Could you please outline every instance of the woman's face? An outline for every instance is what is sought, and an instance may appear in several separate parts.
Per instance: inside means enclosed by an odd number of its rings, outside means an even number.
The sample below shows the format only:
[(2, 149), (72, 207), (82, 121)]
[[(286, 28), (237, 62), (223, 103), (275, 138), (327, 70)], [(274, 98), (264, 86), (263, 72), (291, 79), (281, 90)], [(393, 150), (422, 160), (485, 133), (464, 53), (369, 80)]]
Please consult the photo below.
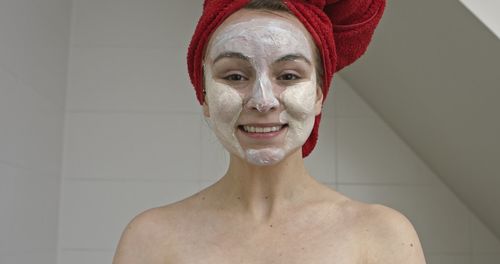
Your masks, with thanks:
[(267, 165), (276, 164), (305, 143), (313, 128), (315, 116), (321, 112), (322, 93), (317, 84), (314, 62), (314, 55), (313, 45), (308, 32), (298, 20), (290, 14), (242, 9), (230, 16), (213, 34), (208, 45), (204, 63), (205, 84), (206, 94), (204, 107), (204, 114), (219, 139), (228, 151), (255, 165)]

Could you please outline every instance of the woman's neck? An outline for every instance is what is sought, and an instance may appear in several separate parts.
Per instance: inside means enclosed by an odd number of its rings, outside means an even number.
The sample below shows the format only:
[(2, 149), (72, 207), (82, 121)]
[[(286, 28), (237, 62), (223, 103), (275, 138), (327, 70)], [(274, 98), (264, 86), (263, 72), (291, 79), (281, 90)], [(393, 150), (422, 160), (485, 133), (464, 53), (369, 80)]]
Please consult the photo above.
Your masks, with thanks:
[(217, 183), (218, 203), (221, 207), (239, 212), (245, 215), (246, 218), (251, 218), (258, 222), (268, 222), (292, 205), (299, 205), (306, 201), (321, 185), (307, 173), (304, 164), (301, 151), (297, 150), (277, 164), (268, 166), (255, 166), (236, 156), (231, 155), (229, 168), (225, 176)]

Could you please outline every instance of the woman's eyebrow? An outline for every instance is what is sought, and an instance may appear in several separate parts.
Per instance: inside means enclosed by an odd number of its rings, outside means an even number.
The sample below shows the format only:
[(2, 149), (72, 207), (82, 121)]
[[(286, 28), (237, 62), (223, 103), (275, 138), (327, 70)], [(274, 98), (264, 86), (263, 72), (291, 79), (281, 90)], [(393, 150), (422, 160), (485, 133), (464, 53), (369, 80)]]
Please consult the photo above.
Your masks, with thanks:
[(303, 60), (308, 64), (311, 65), (311, 64), (310, 60), (306, 58), (306, 57), (301, 54), (288, 54), (276, 60), (274, 63), (277, 63), (286, 61)]
[(225, 52), (223, 53), (222, 53), (215, 58), (213, 63), (215, 64), (217, 61), (223, 58), (235, 58), (247, 61), (248, 62), (250, 62), (250, 58), (246, 56), (241, 53), (237, 52)]

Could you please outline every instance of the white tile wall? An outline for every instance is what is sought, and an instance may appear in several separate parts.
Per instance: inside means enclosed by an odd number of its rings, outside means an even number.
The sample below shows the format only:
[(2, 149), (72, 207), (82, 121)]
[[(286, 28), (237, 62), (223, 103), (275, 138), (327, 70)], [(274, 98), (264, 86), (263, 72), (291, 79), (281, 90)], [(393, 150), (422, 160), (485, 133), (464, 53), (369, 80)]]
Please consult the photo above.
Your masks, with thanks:
[(493, 254), (487, 255), (489, 254), (485, 254), (483, 255), (474, 255), (473, 257), (472, 264), (499, 264), (500, 254)]
[(60, 254), (58, 264), (80, 264), (101, 263), (111, 263), (114, 255), (114, 250), (79, 250), (63, 249)]
[(3, 0), (0, 5), (0, 33), (2, 37), (0, 43), (0, 68), (14, 74), (17, 79), (46, 98), (60, 109), (64, 107), (64, 93), (66, 86), (66, 76), (69, 44), (70, 14), (71, 1), (63, 0), (22, 1), (16, 0)]
[(191, 164), (200, 164), (200, 120), (198, 114), (175, 114), (111, 113), (95, 113), (68, 113), (66, 126), (64, 178), (97, 179), (174, 179), (194, 180), (199, 179), (200, 170), (199, 166), (185, 166)]
[[(72, 32), (74, 46), (94, 47), (98, 46), (156, 48), (175, 47), (184, 46), (190, 38), (202, 9), (201, 1), (183, 1), (179, 0), (171, 1), (145, 0), (140, 1), (130, 0), (74, 0), (75, 9)], [(178, 50), (179, 54), (184, 54), (186, 50)]]
[(430, 182), (431, 178), (423, 174), (422, 163), (405, 143), (379, 118), (348, 118), (340, 117), (335, 120), (337, 128), (337, 135), (338, 147), (337, 151), (338, 159), (338, 179), (339, 183), (379, 184), (384, 183), (389, 184), (393, 183), (426, 184)]
[(489, 255), (500, 255), (500, 242), (493, 234), (489, 229), (485, 227), (483, 223), (474, 215), (472, 214), (470, 219), (471, 223), (472, 239), (473, 251), (475, 255), (482, 255), (480, 254)]
[(144, 48), (74, 47), (71, 52), (72, 56), (70, 63), (70, 77), (67, 100), (67, 111), (96, 111), (177, 112), (198, 113), (200, 108), (197, 101), (193, 100), (194, 90), (189, 81), (185, 57), (186, 45), (165, 46), (163, 49)]
[(27, 249), (5, 252), (0, 252), (0, 263), (4, 264), (14, 264), (23, 263), (21, 264), (30, 263), (42, 263), (51, 264), (55, 262), (57, 258), (56, 248), (52, 248), (50, 249)]
[(0, 264), (29, 263), (52, 264), (57, 261), (57, 243), (60, 178), (65, 95), (69, 46), (70, 14), (71, 1), (63, 0), (43, 0), (37, 1), (15, 0), (0, 1), (0, 164)]
[(10, 238), (12, 237), (11, 231), (15, 221), (14, 213), (16, 196), (15, 195), (15, 176), (16, 170), (15, 168), (2, 163), (0, 163), (0, 212), (2, 212), (1, 222), (0, 229), (0, 252), (10, 250), (12, 249), (10, 242)]
[[(201, 10), (201, 2), (197, 1), (117, 0), (74, 0), (73, 29), (66, 119), (63, 192), (61, 203), (59, 263), (109, 263), (122, 230), (132, 217), (149, 208), (180, 200), (215, 182), (225, 173), (230, 158), (205, 123), (188, 79), (184, 58), (188, 42)], [(411, 220), (420, 235), (429, 263), (477, 263), (496, 260), (498, 241), (442, 183), (437, 177), (352, 89), (338, 74), (324, 107), (318, 147), (306, 161), (306, 166), (315, 178), (356, 199), (388, 205), (401, 211)]]
[[(378, 115), (367, 105), (365, 101), (360, 98), (351, 88), (348, 83), (344, 80), (340, 74), (334, 75), (332, 86), (332, 90), (328, 96), (327, 100), (330, 106), (324, 108), (326, 114), (337, 117), (352, 118), (360, 117), (365, 118), (378, 118)], [(333, 104), (330, 103), (331, 101), (333, 101)]]
[(60, 223), (61, 232), (60, 243), (61, 249), (101, 250), (114, 250), (121, 233), (129, 221), (136, 215), (149, 208), (160, 206), (180, 200), (194, 194), (198, 189), (198, 181), (188, 180), (80, 180), (65, 179), (62, 186), (63, 190), (61, 206), (62, 216)]
[(63, 111), (53, 103), (47, 100), (28, 86), (24, 85), (23, 81), (15, 75), (0, 68), (0, 156), (0, 160), (15, 166), (55, 173), (60, 171), (61, 158), (63, 115)]
[(203, 181), (214, 182), (222, 177), (225, 173), (228, 167), (229, 163), (229, 154), (218, 140), (214, 133), (210, 128), (208, 123), (200, 113), (201, 135), (201, 171), (201, 175), (200, 179)]
[(452, 255), (434, 254), (430, 254), (426, 257), (427, 259), (427, 264), (471, 264), (472, 262), (471, 257), (469, 254), (459, 255)]
[(335, 128), (336, 124), (333, 117), (322, 116), (320, 124), (319, 136), (317, 144), (313, 152), (305, 160), (305, 165), (311, 175), (317, 180), (326, 184), (336, 184), (337, 180), (336, 169), (336, 147), (335, 142), (336, 138), (335, 136), (336, 130)]
[[(57, 241), (58, 208), (60, 179), (58, 175), (51, 174), (0, 164), (2, 192), (6, 189), (6, 193), (1, 195), (2, 197), (7, 196), (5, 201), (0, 202), (2, 209), (8, 209), (2, 212), (1, 222), (0, 249), (13, 252), (20, 250), (44, 249), (50, 251), (55, 250)], [(11, 203), (7, 205), (3, 203)]]
[(470, 245), (469, 212), (446, 187), (438, 183), (434, 185), (387, 185), (383, 184), (379, 185), (363, 185), (359, 184), (347, 185), (339, 184), (337, 189), (341, 192), (351, 197), (364, 201), (372, 203), (380, 203), (389, 206), (398, 210), (407, 216), (415, 227), (423, 245), (425, 252), (432, 253), (461, 253), (465, 252), (470, 253)]

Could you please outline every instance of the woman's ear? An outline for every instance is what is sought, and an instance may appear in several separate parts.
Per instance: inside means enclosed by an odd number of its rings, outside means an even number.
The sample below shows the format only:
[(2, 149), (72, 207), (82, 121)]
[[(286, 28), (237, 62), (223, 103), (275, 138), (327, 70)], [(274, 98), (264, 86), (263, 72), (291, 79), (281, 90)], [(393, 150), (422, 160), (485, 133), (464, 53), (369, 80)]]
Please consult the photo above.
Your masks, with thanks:
[(207, 103), (206, 99), (205, 99), (202, 106), (203, 110), (203, 112), (204, 116), (208, 118), (210, 117), (208, 104)]
[(322, 110), (323, 94), (323, 93), (320, 87), (318, 85), (316, 93), (315, 111), (315, 115), (319, 115), (320, 114)]

